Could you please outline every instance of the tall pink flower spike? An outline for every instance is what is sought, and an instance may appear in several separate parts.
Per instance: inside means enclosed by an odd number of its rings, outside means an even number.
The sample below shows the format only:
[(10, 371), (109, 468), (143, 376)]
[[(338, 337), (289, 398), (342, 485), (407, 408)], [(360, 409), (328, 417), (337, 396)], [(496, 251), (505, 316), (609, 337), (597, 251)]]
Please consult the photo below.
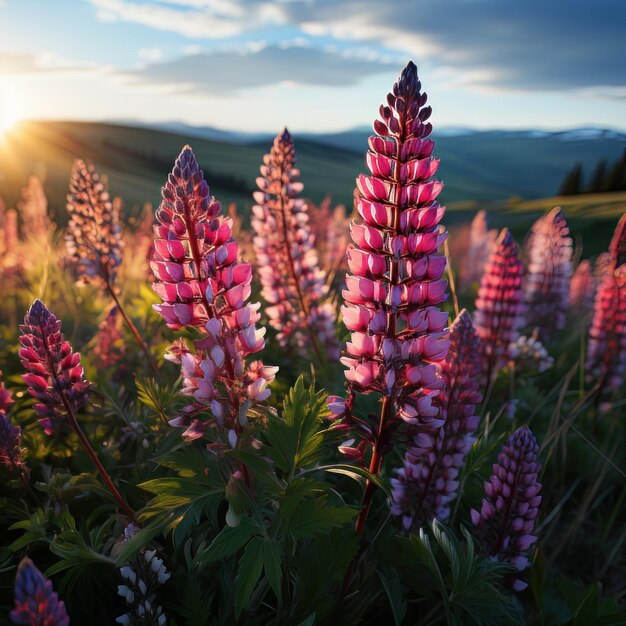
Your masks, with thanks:
[(171, 424), (185, 429), (183, 436), (190, 439), (201, 437), (210, 426), (217, 425), (226, 429), (229, 443), (234, 447), (239, 434), (246, 425), (251, 404), (265, 401), (271, 393), (267, 385), (273, 381), (278, 368), (265, 366), (261, 361), (246, 362), (247, 357), (263, 350), (265, 329), (257, 329), (255, 325), (259, 318), (259, 305), (248, 303), (252, 271), (250, 264), (238, 261), (238, 243), (231, 237), (232, 221), (221, 214), (221, 205), (210, 195), (208, 185), (191, 148), (186, 145), (177, 159), (162, 191), (163, 200), (156, 214), (154, 254), (151, 266), (156, 279), (152, 287), (164, 303), (154, 306), (170, 328), (195, 327), (203, 334), (202, 338), (194, 341), (195, 349), (190, 349), (182, 339), (173, 345), (167, 358), (180, 364), (183, 381), (183, 393), (193, 400)]
[(471, 222), (470, 231), (470, 245), (463, 263), (460, 268), (462, 283), (466, 290), (474, 283), (479, 283), (481, 279), (485, 266), (493, 250), (497, 234), (495, 229), (488, 230), (487, 217), (485, 210), (479, 210)]
[[(498, 560), (510, 563), (516, 567), (518, 571), (522, 571), (528, 567), (529, 561), (526, 554), (537, 538), (533, 533), (541, 497), (539, 493), (542, 486), (537, 480), (541, 467), (538, 457), (539, 447), (534, 436), (527, 426), (523, 426), (514, 432), (503, 446), (493, 467), (493, 473), (488, 481), (484, 483), (485, 494), (480, 511), (471, 509), (471, 519), (475, 529), (475, 533), (484, 553)], [(527, 584), (515, 576), (511, 581), (514, 590), (520, 591), (526, 588)]]
[(589, 312), (593, 309), (596, 287), (596, 283), (591, 264), (588, 260), (581, 260), (572, 276), (570, 283), (569, 298), (569, 305), (583, 315)]
[[(607, 272), (596, 294), (592, 324), (589, 333), (586, 365), (587, 379), (591, 384), (600, 383), (599, 397), (609, 397), (622, 389), (626, 378), (626, 263), (611, 272)], [(609, 408), (610, 403), (603, 403), (602, 408)]]
[(484, 376), (480, 342), (469, 314), (464, 308), (450, 327), (450, 349), (443, 365), (443, 377), (446, 384), (435, 401), (442, 406), (446, 421), (434, 436), (434, 444), (430, 437), (420, 434), (407, 446), (403, 467), (397, 470), (398, 477), (391, 480), (393, 491), (391, 511), (394, 515), (402, 516), (402, 524), (406, 530), (414, 530), (436, 518), (441, 521), (446, 521), (450, 514), (450, 504), (456, 497), (459, 484), (458, 477), (466, 456), (476, 439), (473, 435), (477, 428), (480, 418), (476, 413), (476, 406), (482, 402)]
[(526, 305), (526, 323), (538, 329), (540, 338), (544, 343), (564, 328), (568, 309), (570, 280), (572, 273), (572, 263), (573, 247), (566, 220), (560, 207), (556, 207), (536, 221), (532, 227), (526, 246), (527, 271), (523, 285)]
[(57, 433), (64, 425), (72, 429), (111, 493), (119, 505), (131, 519), (135, 520), (134, 512), (114, 485), (111, 478), (96, 454), (78, 422), (77, 413), (86, 403), (89, 384), (85, 377), (79, 353), (73, 352), (71, 344), (67, 341), (61, 331), (61, 321), (39, 300), (35, 300), (25, 315), (24, 323), (20, 325), (19, 354), (22, 365), (27, 372), (21, 376), (27, 385), (29, 394), (35, 399), (34, 410), (40, 417), (39, 422), (48, 436)]
[(117, 271), (122, 261), (122, 237), (119, 211), (113, 206), (107, 189), (101, 177), (92, 166), (77, 158), (74, 164), (71, 175), (69, 192), (67, 198), (67, 208), (70, 218), (65, 239), (67, 251), (70, 260), (76, 267), (78, 279), (82, 283), (93, 283), (105, 288), (115, 285)]
[[(346, 356), (340, 359), (347, 369), (348, 397), (346, 401), (336, 397), (329, 398), (329, 405), (340, 427), (354, 432), (361, 442), (355, 447), (345, 445), (340, 449), (352, 458), (361, 459), (368, 448), (373, 449), (369, 469), (375, 475), (380, 474), (383, 457), (392, 446), (396, 429), (404, 422), (412, 432), (434, 430), (442, 426), (443, 416), (432, 398), (441, 387), (440, 364), (446, 357), (449, 344), (446, 313), (437, 307), (445, 300), (447, 283), (442, 277), (447, 260), (437, 251), (447, 236), (438, 226), (445, 210), (436, 200), (442, 188), (442, 183), (431, 180), (440, 162), (431, 156), (435, 144), (428, 137), (433, 127), (427, 122), (432, 108), (424, 106), (428, 97), (422, 92), (415, 65), (410, 61), (401, 74), (374, 124), (375, 136), (370, 137), (366, 161), (372, 176), (361, 175), (358, 179), (357, 210), (363, 221), (351, 227), (352, 244), (348, 250), (349, 273), (346, 277), (345, 304), (342, 310), (344, 323), (351, 333)], [(381, 395), (380, 415), (361, 419), (352, 414), (354, 395), (373, 393)], [(369, 481), (356, 527), (357, 533), (362, 531), (375, 487)]]
[(476, 310), (474, 320), (477, 333), (482, 340), (487, 360), (487, 379), (489, 380), (496, 369), (507, 358), (510, 344), (516, 341), (519, 335), (519, 329), (523, 324), (524, 308), (522, 286), (523, 266), (518, 254), (517, 246), (508, 230), (504, 228), (496, 242), (496, 246), (485, 268), (475, 306)]
[(300, 171), (295, 167), (296, 161), (295, 149), (290, 133), (286, 129), (275, 138), (270, 154), (265, 155), (257, 182), (260, 190), (254, 193), (252, 225), (256, 234), (253, 240), (255, 254), (262, 287), (262, 296), (270, 305), (265, 309), (271, 326), (277, 330), (280, 345), (296, 344), (305, 355), (314, 350), (320, 362), (324, 361), (321, 346), (325, 347), (326, 355), (333, 360), (339, 359), (339, 349), (336, 337), (336, 311), (328, 299), (328, 289), (325, 272), (320, 268), (314, 235), (310, 224), (307, 204), (298, 196), (304, 187), (297, 179)]

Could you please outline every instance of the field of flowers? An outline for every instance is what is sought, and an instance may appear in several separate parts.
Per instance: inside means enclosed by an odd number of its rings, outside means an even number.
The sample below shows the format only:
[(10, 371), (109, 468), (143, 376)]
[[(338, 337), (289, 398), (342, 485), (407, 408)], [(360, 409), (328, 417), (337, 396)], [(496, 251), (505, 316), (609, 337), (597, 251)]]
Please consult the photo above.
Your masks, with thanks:
[(506, 230), (490, 230), (484, 210), (448, 241), (427, 102), (413, 62), (407, 65), (380, 108), (354, 194), (354, 210), (307, 202), (291, 134), (284, 129), (260, 161), (252, 217), (219, 205), (190, 146), (183, 146), (163, 187), (160, 207), (126, 220), (123, 199), (109, 196), (106, 173), (77, 158), (69, 182), (66, 227), (51, 222), (42, 185), (35, 175), (28, 180), (16, 209), (0, 207), (0, 623), (54, 626), (70, 624), (184, 625), (521, 624), (589, 626), (626, 624), (626, 230), (626, 215), (603, 237), (605, 253), (584, 259), (569, 233), (566, 214), (557, 206), (538, 219), (522, 242)]

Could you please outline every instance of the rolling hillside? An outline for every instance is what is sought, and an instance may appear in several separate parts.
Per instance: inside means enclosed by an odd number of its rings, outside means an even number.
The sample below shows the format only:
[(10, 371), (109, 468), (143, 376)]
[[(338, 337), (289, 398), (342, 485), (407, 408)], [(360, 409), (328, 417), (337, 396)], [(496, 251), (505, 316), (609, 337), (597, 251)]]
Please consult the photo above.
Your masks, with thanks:
[[(98, 169), (109, 177), (112, 194), (123, 196), (127, 206), (158, 201), (160, 188), (180, 148), (187, 142), (194, 147), (214, 195), (224, 203), (233, 202), (248, 208), (263, 153), (267, 151), (272, 137), (253, 136), (172, 124), (159, 128), (108, 123), (24, 122), (19, 129), (0, 141), (0, 194), (10, 205), (15, 203), (28, 174), (34, 172), (45, 177), (45, 185), (53, 211), (63, 220), (65, 196), (72, 160), (79, 156), (93, 161)], [(528, 200), (553, 195), (565, 173), (575, 161), (582, 161), (588, 173), (599, 158), (615, 159), (626, 146), (626, 134), (591, 129), (556, 133), (512, 131), (440, 131), (435, 154), (441, 159), (440, 175), (446, 186), (442, 198), (444, 202), (476, 201), (482, 206), (516, 196)], [(306, 196), (317, 202), (327, 195), (350, 205), (356, 174), (364, 170), (363, 155), (367, 145), (368, 129), (359, 129), (343, 133), (295, 136)]]

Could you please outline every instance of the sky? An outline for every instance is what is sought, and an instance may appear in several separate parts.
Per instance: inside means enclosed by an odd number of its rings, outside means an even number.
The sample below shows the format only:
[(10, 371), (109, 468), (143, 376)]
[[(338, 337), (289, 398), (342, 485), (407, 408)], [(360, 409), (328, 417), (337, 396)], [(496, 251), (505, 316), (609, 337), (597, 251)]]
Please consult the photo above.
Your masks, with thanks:
[(370, 125), (403, 66), (411, 59), (417, 64), (424, 90), (429, 94), (435, 127), (554, 129), (594, 126), (626, 130), (626, 3), (622, 0), (261, 0), (0, 0), (0, 126), (19, 119), (114, 120), (150, 122), (176, 122), (240, 131), (276, 132), (286, 125), (294, 132), (325, 132)]

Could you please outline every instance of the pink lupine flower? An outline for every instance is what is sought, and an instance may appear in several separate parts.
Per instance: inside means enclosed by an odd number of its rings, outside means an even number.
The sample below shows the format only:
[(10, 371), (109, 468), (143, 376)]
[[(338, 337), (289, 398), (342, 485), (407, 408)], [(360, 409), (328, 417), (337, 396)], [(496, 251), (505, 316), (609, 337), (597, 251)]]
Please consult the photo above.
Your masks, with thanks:
[(626, 375), (626, 265), (622, 265), (612, 272), (607, 272), (596, 294), (592, 324), (589, 333), (586, 365), (587, 379), (593, 383), (600, 382), (599, 397), (603, 395), (609, 396), (622, 389)]
[(572, 241), (564, 215), (560, 207), (556, 207), (536, 221), (532, 227), (526, 246), (527, 270), (524, 282), (524, 294), (526, 305), (526, 320), (529, 325), (538, 329), (540, 338), (545, 341), (564, 328), (568, 308), (569, 286), (572, 270)]
[(22, 199), (17, 205), (22, 221), (22, 232), (24, 239), (29, 239), (41, 244), (48, 241), (54, 226), (48, 215), (48, 201), (41, 182), (37, 176), (33, 175), (28, 177), (27, 185), (21, 191)]
[(89, 383), (85, 378), (79, 353), (73, 352), (70, 344), (61, 333), (61, 321), (56, 318), (40, 300), (35, 300), (26, 314), (21, 330), (19, 355), (23, 366), (27, 373), (22, 376), (30, 394), (37, 402), (32, 407), (40, 417), (39, 422), (48, 436), (57, 433), (65, 426), (69, 427), (76, 435), (98, 471), (109, 490), (120, 506), (131, 519), (135, 519), (133, 511), (118, 491), (81, 428), (77, 420), (77, 413), (86, 403)]
[(612, 269), (616, 269), (622, 264), (626, 263), (626, 214), (623, 214), (620, 219), (615, 229), (614, 234), (610, 243), (609, 248), (610, 261)]
[(479, 210), (473, 219), (470, 226), (470, 244), (465, 258), (460, 268), (462, 285), (467, 289), (473, 284), (480, 282), (486, 264), (493, 250), (497, 234), (495, 229), (488, 229), (487, 216), (485, 210)]
[(12, 393), (4, 386), (3, 377), (2, 371), (0, 371), (0, 412), (7, 413), (10, 405), (14, 402), (12, 398)]
[(69, 626), (69, 620), (64, 603), (58, 599), (58, 594), (54, 592), (51, 581), (45, 578), (39, 570), (28, 557), (24, 557), (18, 567), (15, 583), (15, 607), (10, 613), (10, 617), (13, 624), (31, 626)]
[(578, 265), (572, 276), (570, 283), (569, 298), (569, 303), (571, 307), (577, 310), (578, 314), (590, 312), (593, 308), (594, 299), (596, 287), (596, 283), (592, 269), (591, 263), (587, 260), (582, 260)]
[[(349, 392), (346, 412), (339, 418), (352, 427), (356, 438), (366, 440), (372, 451), (370, 471), (377, 475), (380, 471), (383, 457), (392, 445), (394, 432), (403, 422), (414, 432), (439, 428), (443, 422), (443, 415), (432, 399), (442, 384), (439, 368), (448, 351), (447, 314), (437, 307), (445, 300), (447, 283), (442, 277), (446, 265), (445, 256), (436, 253), (447, 235), (438, 228), (445, 209), (435, 200), (443, 187), (441, 183), (431, 179), (440, 163), (431, 156), (434, 144), (428, 137), (432, 128), (427, 121), (432, 109), (425, 106), (427, 95), (422, 93), (416, 67), (411, 61), (404, 69), (380, 111), (380, 118), (373, 125), (377, 135), (370, 138), (366, 161), (372, 175), (358, 177), (357, 210), (363, 221), (352, 225), (351, 234), (354, 244), (348, 248), (349, 273), (346, 277), (345, 304), (342, 310), (344, 323), (351, 333), (346, 356), (341, 359), (346, 368)], [(382, 403), (379, 416), (359, 420), (352, 412), (352, 395), (380, 393)], [(356, 529), (362, 531), (375, 487), (369, 482)]]
[(332, 284), (334, 277), (342, 270), (347, 269), (346, 258), (346, 251), (348, 246), (350, 219), (343, 204), (332, 206), (330, 197), (326, 197), (319, 206), (307, 200), (309, 209), (310, 223), (315, 235), (315, 243), (321, 266), (327, 277), (327, 283)]
[(334, 361), (340, 357), (336, 333), (336, 312), (326, 301), (328, 289), (325, 272), (320, 269), (314, 236), (310, 225), (307, 204), (298, 196), (304, 186), (298, 181), (299, 171), (296, 167), (295, 149), (290, 133), (286, 129), (275, 138), (270, 154), (265, 154), (260, 177), (256, 179), (260, 190), (254, 193), (252, 225), (256, 233), (253, 242), (262, 288), (262, 296), (270, 305), (266, 310), (270, 325), (278, 331), (278, 340), (281, 346), (296, 344), (305, 355), (312, 347), (321, 363), (324, 361), (319, 346), (325, 346), (327, 356)]
[(47, 435), (51, 435), (59, 430), (71, 414), (76, 413), (86, 403), (89, 384), (85, 379), (79, 353), (73, 353), (71, 346), (61, 332), (61, 322), (46, 307), (40, 300), (35, 300), (28, 311), (20, 328), (22, 334), (19, 338), (20, 347), (19, 354), (21, 362), (27, 373), (22, 376), (28, 387), (29, 392), (37, 402), (33, 407), (40, 417), (39, 422)]
[(69, 260), (75, 267), (78, 280), (82, 284), (91, 283), (108, 288), (115, 284), (116, 274), (122, 260), (122, 243), (119, 205), (113, 206), (106, 186), (92, 165), (78, 159), (74, 164), (71, 175), (69, 192), (67, 198), (67, 209), (70, 215), (65, 241)]
[(408, 444), (403, 467), (397, 470), (397, 478), (392, 479), (393, 495), (391, 510), (394, 515), (402, 516), (403, 528), (414, 530), (435, 518), (441, 521), (447, 520), (450, 514), (450, 504), (456, 497), (459, 484), (458, 477), (466, 456), (475, 441), (473, 434), (476, 430), (480, 419), (476, 412), (476, 406), (483, 401), (483, 364), (479, 339), (474, 329), (470, 315), (464, 308), (450, 327), (450, 349), (442, 368), (444, 386), (436, 400), (446, 417), (444, 424), (432, 437), (421, 432)]
[(268, 387), (279, 368), (264, 366), (257, 361), (247, 364), (245, 359), (263, 349), (265, 329), (257, 329), (259, 304), (248, 304), (252, 272), (250, 264), (238, 261), (238, 244), (232, 237), (232, 221), (222, 215), (220, 205), (212, 196), (191, 147), (184, 146), (162, 191), (163, 200), (156, 214), (154, 256), (151, 264), (156, 280), (152, 286), (164, 303), (154, 306), (170, 328), (195, 327), (203, 333), (202, 338), (195, 341), (193, 350), (180, 340), (174, 346), (168, 359), (180, 364), (183, 381), (183, 394), (190, 396), (193, 402), (170, 424), (185, 428), (183, 436), (191, 439), (201, 437), (208, 428), (215, 424), (226, 429), (231, 443), (246, 424), (248, 411), (252, 403), (265, 401), (270, 394)]
[(104, 318), (99, 324), (96, 336), (96, 341), (93, 352), (99, 367), (106, 369), (118, 365), (126, 350), (120, 326), (122, 321), (119, 309), (116, 305), (112, 305), (109, 309)]
[(485, 268), (476, 302), (475, 325), (477, 333), (482, 340), (488, 363), (488, 379), (494, 372), (496, 367), (508, 358), (508, 351), (510, 344), (516, 341), (519, 335), (519, 329), (523, 324), (523, 315), (524, 309), (522, 287), (523, 266), (518, 254), (518, 249), (509, 231), (504, 228), (496, 242), (496, 246)]
[[(475, 530), (475, 534), (484, 552), (495, 559), (514, 565), (521, 572), (528, 567), (529, 561), (526, 554), (537, 538), (532, 534), (541, 500), (539, 493), (542, 487), (537, 478), (542, 467), (538, 459), (539, 446), (529, 428), (525, 426), (515, 431), (501, 449), (489, 480), (484, 483), (485, 494), (480, 511), (471, 509), (471, 517)], [(526, 583), (517, 578), (511, 581), (514, 590), (520, 591), (527, 587)]]
[(4, 249), (0, 261), (2, 268), (4, 274), (18, 274), (23, 268), (23, 255), (20, 246), (18, 223), (18, 214), (13, 208), (6, 211), (4, 218)]

